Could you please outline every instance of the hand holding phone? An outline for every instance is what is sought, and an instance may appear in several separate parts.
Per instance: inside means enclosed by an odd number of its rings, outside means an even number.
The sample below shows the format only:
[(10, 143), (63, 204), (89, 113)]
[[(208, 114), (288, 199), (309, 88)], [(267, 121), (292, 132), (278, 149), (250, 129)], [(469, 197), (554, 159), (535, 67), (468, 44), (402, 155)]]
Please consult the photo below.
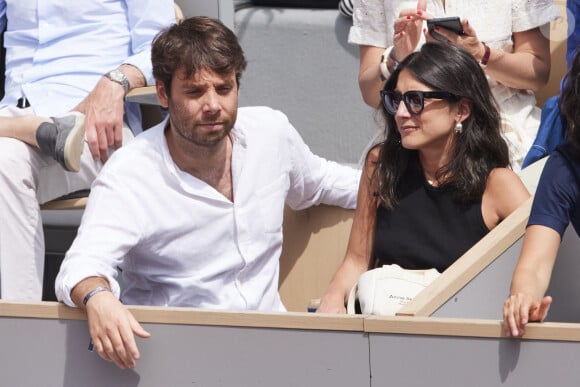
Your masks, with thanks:
[(433, 38), (443, 42), (447, 42), (447, 39), (442, 35), (436, 32), (435, 31), (435, 27), (440, 27), (445, 28), (459, 35), (463, 35), (464, 31), (459, 17), (444, 17), (442, 18), (435, 18), (427, 20), (427, 27), (429, 32)]

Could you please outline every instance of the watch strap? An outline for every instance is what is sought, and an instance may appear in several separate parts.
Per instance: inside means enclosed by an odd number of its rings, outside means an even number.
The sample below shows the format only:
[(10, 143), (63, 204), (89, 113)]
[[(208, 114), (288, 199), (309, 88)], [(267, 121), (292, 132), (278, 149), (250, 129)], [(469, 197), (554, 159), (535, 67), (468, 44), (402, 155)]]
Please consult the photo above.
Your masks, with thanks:
[(484, 47), (484, 54), (481, 59), (479, 64), (480, 64), (482, 68), (485, 68), (487, 65), (490, 58), (491, 52), (491, 50), (489, 46), (484, 42), (482, 42), (482, 43)]
[(106, 77), (112, 81), (118, 83), (122, 85), (124, 89), (124, 93), (126, 94), (129, 92), (130, 88), (130, 83), (128, 79), (124, 73), (118, 69), (115, 69), (110, 71), (104, 75)]

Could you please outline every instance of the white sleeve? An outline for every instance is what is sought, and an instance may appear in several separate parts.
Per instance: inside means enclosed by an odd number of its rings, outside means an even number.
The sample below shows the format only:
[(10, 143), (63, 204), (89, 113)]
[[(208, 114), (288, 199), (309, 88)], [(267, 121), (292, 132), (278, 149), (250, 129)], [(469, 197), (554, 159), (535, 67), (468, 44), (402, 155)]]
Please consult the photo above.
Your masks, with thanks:
[(290, 187), (286, 203), (295, 210), (306, 208), (318, 204), (329, 204), (351, 209), (356, 207), (358, 187), (361, 171), (353, 167), (342, 165), (313, 154), (293, 126), (288, 121), (287, 139), (289, 143), (289, 156), (293, 162), (290, 174)]
[(132, 51), (129, 57), (122, 62), (139, 68), (145, 77), (147, 84), (153, 84), (151, 56), (151, 47), (152, 41), (159, 31), (175, 22), (174, 1), (168, 0), (126, 0), (131, 38), (131, 47)]
[[(58, 300), (63, 302), (70, 306), (75, 306), (70, 296), (71, 290), (83, 279), (94, 276), (105, 277), (108, 281), (117, 299), (120, 295), (120, 287), (117, 281), (117, 268), (129, 250), (136, 245), (139, 239), (141, 230), (143, 230), (141, 216), (143, 209), (139, 207), (136, 195), (123, 182), (123, 178), (116, 173), (108, 173), (104, 169), (92, 185), (90, 194), (77, 235), (71, 247), (66, 254), (55, 282), (55, 291)], [(114, 161), (110, 159), (108, 163)]]

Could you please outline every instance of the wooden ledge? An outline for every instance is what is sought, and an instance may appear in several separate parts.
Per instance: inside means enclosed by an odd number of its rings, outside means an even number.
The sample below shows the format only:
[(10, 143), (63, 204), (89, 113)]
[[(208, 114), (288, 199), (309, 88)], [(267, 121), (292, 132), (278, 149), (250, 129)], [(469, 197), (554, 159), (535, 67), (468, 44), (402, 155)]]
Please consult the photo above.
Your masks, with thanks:
[[(144, 323), (176, 324), (191, 325), (207, 325), (263, 328), (276, 328), (337, 331), (363, 331), (363, 316), (354, 316), (291, 312), (271, 313), (246, 311), (242, 312), (205, 310), (190, 308), (129, 306), (130, 310), (139, 322)], [(61, 303), (53, 302), (13, 302), (0, 300), (0, 317), (17, 317), (32, 318), (78, 320), (86, 319), (85, 311), (75, 308), (71, 308)]]
[(128, 92), (125, 98), (126, 101), (136, 103), (150, 105), (159, 105), (159, 102), (157, 98), (156, 90), (155, 86), (148, 86), (144, 87), (136, 88)]
[[(296, 329), (375, 333), (464, 337), (507, 338), (503, 332), (503, 322), (499, 320), (491, 320), (456, 318), (424, 317), (401, 317), (355, 316), (291, 312), (281, 313), (219, 311), (184, 308), (130, 306), (129, 308), (140, 323), (148, 323), (184, 325), (203, 325), (231, 327), (264, 328)], [(86, 320), (85, 311), (56, 302), (20, 302), (0, 301), (0, 318), (12, 317), (45, 319)], [(548, 322), (550, 323), (529, 323), (523, 339), (558, 341), (580, 341), (580, 324)]]
[[(261, 328), (338, 331), (385, 334), (425, 335), (438, 336), (492, 338), (507, 338), (503, 332), (503, 322), (499, 320), (467, 319), (461, 318), (355, 316), (291, 312), (279, 313), (215, 311), (186, 308), (132, 306), (128, 307), (140, 323), (143, 323)], [(27, 318), (73, 320), (85, 320), (86, 316), (83, 310), (68, 307), (61, 303), (53, 302), (20, 302), (0, 301), (0, 318)], [(545, 323), (528, 323), (523, 339), (536, 340), (580, 342), (580, 324), (547, 322)]]
[[(364, 319), (364, 332), (371, 333), (406, 334), (466, 337), (495, 338), (508, 338), (503, 332), (503, 321), (499, 320), (466, 319), (460, 318), (414, 317), (387, 317), (369, 316)], [(546, 323), (531, 323), (526, 326), (526, 332), (522, 339), (558, 341), (580, 341), (580, 324), (570, 323), (544, 322)]]
[(41, 210), (80, 210), (85, 209), (88, 197), (79, 197), (81, 198), (60, 199), (56, 199), (43, 204), (40, 206)]

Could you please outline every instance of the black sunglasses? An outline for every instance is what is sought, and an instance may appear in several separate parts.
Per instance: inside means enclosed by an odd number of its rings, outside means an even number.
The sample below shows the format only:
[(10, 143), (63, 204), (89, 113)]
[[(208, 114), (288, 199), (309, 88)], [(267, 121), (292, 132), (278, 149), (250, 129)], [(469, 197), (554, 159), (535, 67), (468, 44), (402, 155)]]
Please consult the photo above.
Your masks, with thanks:
[(431, 99), (459, 100), (461, 98), (449, 92), (437, 91), (408, 91), (403, 94), (397, 91), (390, 91), (380, 90), (381, 98), (383, 106), (389, 114), (394, 115), (398, 109), (401, 101), (403, 101), (410, 114), (415, 115), (419, 115), (424, 109), (424, 99)]

